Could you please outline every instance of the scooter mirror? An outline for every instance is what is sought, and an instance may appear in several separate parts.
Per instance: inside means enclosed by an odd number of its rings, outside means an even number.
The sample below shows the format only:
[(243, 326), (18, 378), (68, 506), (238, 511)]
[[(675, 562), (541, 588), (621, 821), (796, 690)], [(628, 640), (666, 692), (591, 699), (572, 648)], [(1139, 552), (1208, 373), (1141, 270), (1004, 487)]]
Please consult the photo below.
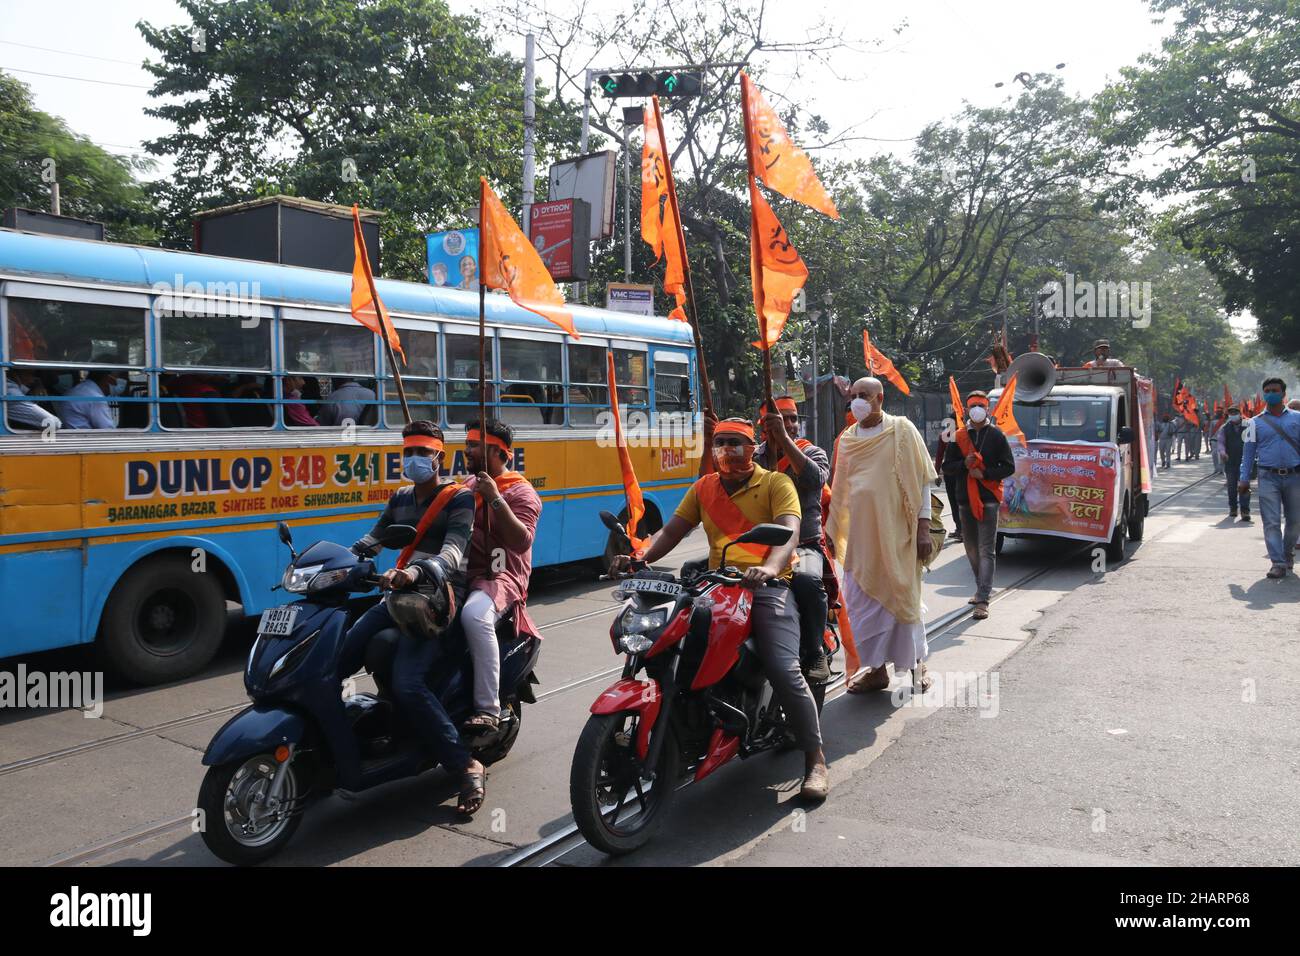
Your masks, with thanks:
[(417, 529), (408, 525), (389, 525), (379, 536), (379, 543), (385, 547), (394, 549), (403, 548), (415, 540)]
[(606, 510), (599, 511), (599, 516), (604, 525), (611, 531), (621, 534), (626, 534), (625, 529), (614, 514)]
[(278, 534), (281, 541), (292, 549), (292, 537), (288, 524), (282, 520), (277, 523)]

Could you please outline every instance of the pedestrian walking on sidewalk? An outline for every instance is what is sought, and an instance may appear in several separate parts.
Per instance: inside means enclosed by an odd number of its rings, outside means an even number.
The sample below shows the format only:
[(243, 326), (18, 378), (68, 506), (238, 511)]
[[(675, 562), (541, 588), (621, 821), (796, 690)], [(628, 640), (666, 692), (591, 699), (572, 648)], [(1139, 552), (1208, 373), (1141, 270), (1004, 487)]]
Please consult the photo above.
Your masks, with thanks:
[(1263, 521), (1265, 540), (1271, 565), (1267, 578), (1283, 578), (1294, 565), (1294, 550), (1300, 534), (1300, 412), (1289, 409), (1285, 404), (1286, 383), (1275, 376), (1262, 383), (1265, 410), (1247, 421), (1243, 439), (1243, 454), (1239, 474), (1238, 491), (1248, 489), (1251, 471), (1257, 464), (1261, 516)]
[(967, 397), (968, 427), (957, 432), (955, 442), (948, 447), (943, 463), (944, 474), (956, 477), (958, 503), (964, 530), (963, 542), (976, 583), (976, 591), (969, 603), (975, 605), (974, 618), (987, 619), (995, 568), (995, 546), (999, 513), (1003, 496), (1002, 485), (1004, 479), (1014, 474), (1016, 465), (1009, 443), (999, 428), (990, 423), (987, 393), (976, 390)]
[(1224, 464), (1229, 505), (1229, 517), (1237, 518), (1240, 510), (1240, 520), (1244, 523), (1250, 523), (1250, 484), (1246, 483), (1244, 490), (1238, 485), (1243, 451), (1243, 436), (1246, 426), (1242, 419), (1238, 406), (1232, 405), (1227, 410), (1227, 420), (1217, 433), (1217, 443), (1218, 453)]
[[(962, 541), (962, 531), (961, 516), (958, 507), (956, 486), (957, 482), (956, 475), (942, 474), (942, 466), (946, 451), (950, 444), (941, 432), (934, 461), (936, 471), (942, 475), (949, 505), (949, 509), (954, 521), (954, 529), (948, 536), (950, 541), (957, 543)], [(950, 412), (955, 421), (955, 412)]]

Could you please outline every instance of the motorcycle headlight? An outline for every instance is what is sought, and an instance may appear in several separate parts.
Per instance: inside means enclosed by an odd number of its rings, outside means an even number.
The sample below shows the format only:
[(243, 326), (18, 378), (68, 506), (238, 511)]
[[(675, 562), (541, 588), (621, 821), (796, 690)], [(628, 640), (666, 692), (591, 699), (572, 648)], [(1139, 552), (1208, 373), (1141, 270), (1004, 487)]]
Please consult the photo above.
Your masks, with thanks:
[(624, 636), (643, 634), (663, 626), (667, 619), (667, 608), (663, 607), (655, 608), (649, 611), (642, 611), (633, 606), (629, 606), (625, 611), (622, 618), (622, 631)]
[(308, 591), (321, 591), (342, 583), (346, 580), (351, 570), (350, 568), (343, 568), (319, 573), (309, 580)]
[(291, 565), (287, 567), (281, 584), (287, 592), (302, 593), (307, 590), (312, 578), (316, 576), (323, 568), (323, 564), (301, 567)]
[(626, 653), (634, 655), (645, 653), (654, 645), (654, 641), (650, 638), (640, 634), (623, 634), (619, 640), (619, 646)]

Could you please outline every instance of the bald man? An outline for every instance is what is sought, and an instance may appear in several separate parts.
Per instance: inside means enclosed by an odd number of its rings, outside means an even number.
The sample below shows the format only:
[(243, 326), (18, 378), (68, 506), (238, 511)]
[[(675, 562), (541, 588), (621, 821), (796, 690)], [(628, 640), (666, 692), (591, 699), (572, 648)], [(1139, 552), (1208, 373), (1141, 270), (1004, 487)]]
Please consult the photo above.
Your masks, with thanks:
[(923, 664), (928, 655), (921, 598), (922, 562), (930, 558), (930, 487), (937, 474), (921, 434), (907, 418), (883, 413), (884, 396), (881, 381), (869, 377), (856, 380), (851, 389), (851, 411), (856, 423), (845, 429), (837, 440), (827, 534), (845, 571), (842, 591), (857, 648), (866, 673), (847, 687), (853, 693), (887, 689), (890, 681), (887, 664), (894, 663), (896, 670), (919, 669), (923, 688), (930, 684)]

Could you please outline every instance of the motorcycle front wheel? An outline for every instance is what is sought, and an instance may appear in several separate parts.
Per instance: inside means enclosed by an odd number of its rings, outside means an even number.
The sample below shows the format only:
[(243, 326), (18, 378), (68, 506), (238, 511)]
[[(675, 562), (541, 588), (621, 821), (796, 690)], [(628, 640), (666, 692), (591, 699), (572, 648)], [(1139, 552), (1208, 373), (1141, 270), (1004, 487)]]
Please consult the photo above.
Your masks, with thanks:
[(606, 854), (619, 855), (634, 851), (649, 841), (661, 825), (679, 783), (680, 755), (675, 736), (669, 726), (652, 781), (636, 752), (635, 737), (640, 716), (633, 711), (595, 716), (589, 718), (576, 747), (571, 769), (570, 786), (571, 805), (579, 831), (592, 846)]
[(302, 784), (293, 764), (287, 768), (280, 799), (272, 805), (267, 797), (277, 764), (272, 754), (263, 754), (241, 761), (234, 761), (209, 768), (200, 789), (197, 805), (200, 812), (199, 824), (204, 842), (217, 857), (231, 864), (245, 866), (258, 864), (278, 853), (293, 835), (301, 819)]

